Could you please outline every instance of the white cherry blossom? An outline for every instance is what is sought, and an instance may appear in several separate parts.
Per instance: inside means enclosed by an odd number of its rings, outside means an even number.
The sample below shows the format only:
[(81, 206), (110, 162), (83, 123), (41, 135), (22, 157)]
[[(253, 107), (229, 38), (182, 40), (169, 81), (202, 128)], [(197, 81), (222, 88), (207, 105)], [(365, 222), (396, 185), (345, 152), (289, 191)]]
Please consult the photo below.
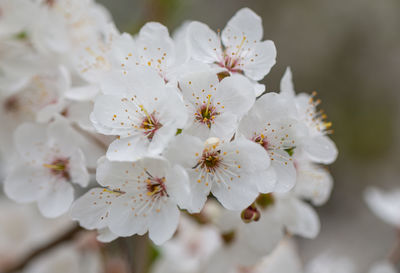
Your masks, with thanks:
[(255, 99), (251, 84), (247, 79), (240, 77), (234, 75), (223, 79), (219, 82), (217, 75), (210, 71), (205, 72), (197, 72), (189, 74), (179, 80), (179, 84), (188, 113), (189, 119), (185, 132), (205, 139), (209, 137), (218, 137), (224, 139), (231, 139), (234, 133), (237, 129), (239, 119), (249, 110), (254, 103)]
[(303, 135), (299, 140), (299, 144), (306, 155), (313, 161), (318, 163), (329, 164), (333, 163), (336, 160), (338, 153), (336, 146), (332, 140), (326, 135), (332, 132), (330, 129), (333, 123), (325, 121), (326, 115), (320, 110), (316, 110), (321, 101), (319, 99), (315, 100), (316, 92), (314, 92), (310, 95), (303, 93), (296, 95), (294, 89), (292, 81), (292, 75), (290, 69), (288, 68), (283, 77), (281, 83), (281, 94), (287, 98), (290, 102), (295, 104), (296, 112), (293, 117), (305, 125), (308, 130), (303, 131)]
[(268, 175), (269, 159), (265, 151), (258, 145), (246, 139), (236, 139), (231, 142), (214, 138), (209, 138), (204, 142), (200, 139), (196, 137), (187, 135), (179, 135), (170, 145), (166, 153), (166, 157), (173, 162), (180, 165), (185, 168), (189, 175), (191, 191), (191, 201), (190, 212), (199, 212), (203, 207), (210, 192), (213, 194), (224, 207), (230, 210), (240, 210), (245, 208), (252, 203), (258, 194), (258, 184), (273, 184), (274, 180)]
[(148, 231), (151, 239), (157, 244), (161, 244), (172, 237), (178, 225), (179, 215), (178, 205), (184, 208), (189, 194), (188, 180), (186, 172), (180, 166), (171, 166), (164, 158), (151, 158), (147, 157), (134, 162), (111, 162), (104, 158), (100, 160), (97, 172), (97, 180), (103, 188), (93, 188), (74, 203), (71, 210), (72, 218), (79, 221), (82, 226), (88, 229), (103, 229), (108, 227), (113, 234), (120, 236), (130, 236), (134, 234), (142, 235)]
[(109, 147), (107, 153), (107, 158), (111, 160), (135, 160), (144, 156), (154, 156), (160, 154), (179, 129), (185, 126), (187, 117), (183, 102), (178, 95), (178, 90), (173, 87), (167, 87), (164, 82), (152, 68), (136, 67), (128, 71), (116, 71), (110, 72), (110, 78), (104, 79), (102, 86), (104, 94), (98, 97), (95, 102), (94, 109), (91, 115), (91, 119), (98, 132), (107, 135), (118, 135), (117, 139), (112, 142)]
[(77, 141), (74, 132), (64, 122), (54, 122), (47, 126), (37, 124), (27, 123), (22, 125), (15, 131), (15, 145), (20, 157), (19, 161), (14, 167), (7, 177), (4, 183), (6, 195), (17, 202), (27, 203), (36, 201), (42, 214), (47, 217), (56, 217), (61, 215), (68, 210), (74, 198), (74, 191), (71, 183), (77, 184), (83, 187), (87, 186), (89, 182), (89, 175), (86, 168), (86, 164), (84, 155), (77, 145)]
[[(245, 117), (241, 120), (239, 128), (239, 133), (248, 139), (258, 144), (266, 150), (271, 160), (271, 170), (276, 176), (276, 186), (274, 191), (281, 192), (287, 192), (295, 185), (296, 177), (296, 171), (293, 162), (292, 154), (297, 145), (296, 139), (298, 129), (297, 122), (291, 116), (291, 109), (287, 101), (283, 96), (276, 93), (267, 93), (257, 100), (253, 107)], [(268, 192), (264, 189), (260, 188), (260, 192)]]
[[(263, 34), (261, 18), (251, 10), (247, 8), (243, 8), (236, 13), (230, 20), (222, 32), (221, 37), (204, 24), (199, 22), (192, 22), (188, 29), (188, 35), (191, 48), (191, 55), (193, 59), (218, 66), (231, 73), (236, 73), (243, 74), (250, 79), (254, 81), (262, 80), (269, 72), (271, 68), (275, 63), (276, 53), (275, 44), (271, 41), (261, 41)], [(256, 95), (260, 95), (264, 91), (265, 87), (255, 86)]]

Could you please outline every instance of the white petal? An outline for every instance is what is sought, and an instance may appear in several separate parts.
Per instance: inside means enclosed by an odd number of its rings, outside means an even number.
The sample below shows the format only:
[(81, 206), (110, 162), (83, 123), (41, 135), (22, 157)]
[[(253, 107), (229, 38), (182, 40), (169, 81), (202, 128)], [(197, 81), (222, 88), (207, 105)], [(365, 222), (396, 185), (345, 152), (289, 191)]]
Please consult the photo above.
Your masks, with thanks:
[(244, 209), (250, 205), (254, 201), (258, 195), (258, 189), (255, 183), (259, 181), (254, 181), (254, 175), (240, 174), (241, 178), (235, 178), (231, 181), (227, 181), (219, 183), (217, 182), (213, 184), (211, 191), (213, 194), (224, 207), (230, 210), (240, 210)]
[[(120, 135), (125, 136), (131, 132), (135, 129), (132, 125), (131, 117), (136, 117), (136, 108), (125, 96), (109, 95), (98, 96), (95, 103), (91, 118), (94, 126), (100, 133), (110, 135)], [(136, 123), (134, 125), (138, 126)]]
[(52, 176), (42, 167), (33, 167), (25, 164), (21, 164), (16, 166), (7, 177), (4, 182), (4, 190), (8, 197), (18, 202), (25, 203), (35, 201), (46, 195), (49, 189), (47, 184), (52, 181)]
[(170, 197), (175, 203), (179, 205), (180, 208), (184, 209), (189, 207), (188, 203), (190, 202), (190, 192), (189, 179), (188, 175), (184, 169), (180, 165), (176, 165), (168, 171), (166, 175), (167, 185), (167, 191)]
[[(168, 66), (172, 65), (175, 59), (175, 55), (174, 44), (168, 33), (168, 29), (160, 23), (153, 22), (149, 22), (142, 27), (136, 40), (136, 52), (134, 49), (133, 54), (137, 55), (135, 59), (132, 60), (134, 66), (138, 62), (143, 65), (152, 67), (158, 70), (162, 73), (166, 72), (165, 70)], [(129, 60), (127, 63), (129, 64)]]
[(41, 213), (46, 217), (50, 218), (54, 218), (66, 213), (69, 209), (74, 199), (74, 191), (72, 186), (67, 182), (60, 180), (54, 182), (52, 187), (49, 192), (38, 201), (38, 206)]
[(295, 96), (295, 92), (293, 83), (292, 78), (292, 73), (290, 67), (287, 67), (287, 68), (284, 75), (281, 80), (280, 85), (280, 94), (282, 94), (286, 96), (293, 97)]
[(333, 184), (333, 180), (329, 172), (324, 168), (310, 162), (301, 162), (304, 160), (296, 161), (297, 163), (296, 168), (297, 176), (297, 180), (296, 185), (294, 190), (297, 195), (303, 198), (311, 200), (312, 204), (318, 206), (324, 204), (328, 199), (332, 190)]
[(164, 156), (173, 163), (180, 165), (186, 169), (190, 169), (197, 164), (197, 159), (196, 153), (201, 154), (204, 148), (204, 144), (199, 138), (185, 134), (181, 134), (176, 137), (170, 144)]
[(69, 162), (69, 166), (70, 168), (69, 173), (71, 177), (71, 181), (74, 183), (78, 184), (83, 187), (86, 187), (89, 183), (90, 178), (86, 166), (86, 161), (84, 157), (84, 155), (80, 149), (78, 149), (72, 154), (70, 159)]
[(338, 151), (335, 144), (329, 137), (320, 135), (322, 136), (316, 136), (311, 138), (307, 137), (304, 138), (301, 144), (303, 145), (304, 151), (311, 160), (317, 163), (329, 164), (333, 163), (336, 159), (338, 155)]
[(19, 126), (15, 131), (14, 136), (16, 148), (19, 153), (23, 157), (28, 160), (34, 160), (39, 161), (42, 159), (46, 149), (46, 140), (47, 142), (46, 127), (42, 125), (30, 123), (26, 123)]
[(379, 189), (373, 187), (369, 187), (365, 192), (364, 197), (366, 202), (371, 210), (380, 218), (387, 223), (396, 227), (400, 227), (400, 216), (399, 218), (400, 210), (400, 190), (395, 190), (391, 192), (385, 192)]
[(94, 188), (89, 191), (82, 196), (73, 203), (71, 207), (70, 214), (72, 219), (79, 221), (81, 226), (87, 229), (101, 229), (107, 226), (108, 217), (105, 216), (109, 213), (110, 205), (108, 202), (112, 198), (114, 198), (114, 195), (107, 199), (103, 188)]
[(209, 71), (198, 71), (187, 74), (179, 79), (179, 86), (182, 92), (184, 99), (194, 104), (197, 103), (200, 105), (207, 103), (209, 94), (214, 95), (219, 82), (216, 74)]
[(225, 46), (232, 45), (236, 45), (241, 43), (244, 35), (249, 42), (257, 41), (257, 42), (261, 40), (263, 35), (263, 30), (261, 17), (248, 8), (243, 8), (237, 12), (228, 22), (222, 33), (222, 40)]
[(276, 186), (274, 191), (279, 192), (287, 192), (293, 188), (296, 182), (296, 170), (292, 161), (289, 160), (290, 156), (286, 152), (281, 150), (276, 150), (278, 151), (274, 151), (274, 155), (271, 156), (272, 161), (271, 166), (274, 170), (276, 174)]
[(277, 205), (277, 209), (282, 217), (282, 220), (289, 232), (299, 235), (303, 237), (312, 239), (316, 237), (320, 230), (320, 222), (317, 214), (311, 206), (304, 202), (296, 198), (285, 198), (278, 201)]
[(143, 235), (148, 229), (149, 224), (148, 205), (142, 202), (135, 203), (135, 210), (128, 204), (132, 204), (128, 198), (130, 197), (122, 196), (123, 197), (114, 201), (110, 209), (109, 220), (109, 227), (112, 232), (120, 236), (131, 236), (135, 234)]
[(222, 55), (220, 41), (218, 37), (215, 32), (211, 30), (208, 26), (202, 23), (198, 22), (192, 22), (188, 27), (188, 37), (189, 43), (191, 47), (191, 54), (193, 59), (204, 62), (209, 63), (219, 62)]
[[(209, 137), (217, 137), (221, 139), (223, 139), (230, 140), (237, 129), (238, 125), (238, 117), (232, 113), (228, 112), (224, 112), (226, 113), (222, 113), (215, 118), (215, 123), (212, 124), (210, 130), (206, 130), (208, 131), (207, 139)], [(195, 135), (200, 137), (204, 137), (204, 135), (199, 134), (195, 134)], [(206, 127), (208, 129), (207, 125), (202, 124), (202, 127)]]
[(109, 243), (109, 242), (113, 241), (118, 238), (118, 235), (115, 234), (110, 231), (109, 228), (98, 229), (98, 236), (96, 237), (98, 241), (105, 243)]
[(262, 213), (260, 220), (257, 222), (252, 222), (248, 224), (243, 224), (237, 236), (238, 236), (237, 242), (235, 242), (235, 257), (238, 263), (246, 266), (253, 265), (260, 260), (260, 258), (270, 254), (276, 247), (283, 236), (283, 228), (281, 222), (276, 216), (274, 210), (268, 209)]
[(149, 143), (148, 139), (144, 136), (137, 135), (137, 136), (130, 137), (118, 139), (116, 139), (110, 144), (106, 154), (108, 159), (115, 161), (133, 161), (138, 159), (144, 156), (152, 156), (157, 155), (160, 151), (155, 151), (155, 153), (148, 150)]
[(232, 75), (223, 79), (218, 86), (216, 95), (215, 100), (220, 101), (223, 106), (224, 106), (224, 110), (229, 111), (240, 117), (247, 113), (253, 105), (255, 101), (255, 95), (253, 90), (253, 86), (249, 80), (244, 77), (236, 75)]
[(161, 78), (157, 71), (152, 68), (148, 67), (140, 66), (130, 67), (129, 70), (113, 70), (108, 73), (104, 78), (99, 79), (101, 85), (101, 89), (104, 94), (113, 95), (123, 95), (127, 96), (132, 95), (137, 95), (138, 97), (143, 99), (149, 95), (160, 94), (162, 95), (165, 85), (163, 78)]
[(243, 64), (242, 68), (246, 76), (253, 80), (257, 81), (261, 80), (270, 72), (271, 68), (275, 65), (276, 61), (276, 54), (277, 56), (276, 48), (274, 42), (267, 40), (268, 41), (259, 42), (255, 44), (250, 47), (248, 53), (245, 58), (242, 62)]
[(103, 156), (98, 163), (98, 167), (96, 171), (96, 178), (99, 184), (105, 187), (112, 189), (124, 188), (125, 181), (133, 182), (135, 188), (137, 182), (136, 181), (136, 176), (142, 172), (142, 168), (137, 168), (136, 163), (130, 162), (116, 162), (110, 161)]
[(166, 201), (168, 202), (162, 204), (159, 212), (153, 212), (149, 224), (149, 237), (155, 244), (160, 245), (166, 241), (170, 239), (175, 232), (178, 226), (179, 217), (180, 213), (175, 203)]
[(207, 200), (207, 198), (210, 192), (212, 184), (208, 179), (207, 181), (209, 182), (205, 182), (201, 180), (201, 183), (198, 183), (200, 176), (198, 173), (193, 170), (189, 169), (187, 169), (187, 170), (189, 174), (190, 195), (189, 200), (185, 206), (187, 210), (191, 213), (198, 213), (201, 211), (205, 204)]

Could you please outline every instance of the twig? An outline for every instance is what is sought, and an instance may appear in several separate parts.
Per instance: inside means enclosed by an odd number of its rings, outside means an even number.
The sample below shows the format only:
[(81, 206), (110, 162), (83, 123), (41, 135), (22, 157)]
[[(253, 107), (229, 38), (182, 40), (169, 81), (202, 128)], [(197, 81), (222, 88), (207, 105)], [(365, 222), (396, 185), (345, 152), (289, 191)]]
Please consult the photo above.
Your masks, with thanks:
[(397, 229), (397, 238), (396, 243), (389, 255), (389, 258), (388, 258), (391, 263), (395, 265), (400, 262), (400, 229)]
[(17, 272), (21, 270), (28, 264), (37, 257), (42, 254), (52, 249), (62, 243), (71, 240), (78, 232), (82, 230), (82, 228), (78, 226), (73, 226), (72, 228), (68, 230), (63, 234), (47, 244), (35, 250), (18, 263), (6, 269), (3, 273), (12, 273)]

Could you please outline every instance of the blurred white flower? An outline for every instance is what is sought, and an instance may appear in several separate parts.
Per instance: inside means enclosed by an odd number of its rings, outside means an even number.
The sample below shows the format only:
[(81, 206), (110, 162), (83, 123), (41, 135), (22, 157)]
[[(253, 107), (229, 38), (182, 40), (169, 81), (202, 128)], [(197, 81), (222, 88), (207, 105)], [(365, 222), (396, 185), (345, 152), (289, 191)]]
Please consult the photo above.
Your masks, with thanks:
[(130, 236), (134, 234), (142, 235), (148, 231), (151, 239), (157, 244), (161, 244), (172, 237), (177, 227), (179, 218), (179, 212), (177, 205), (184, 208), (189, 192), (187, 173), (178, 166), (171, 167), (165, 159), (159, 158), (144, 158), (134, 162), (111, 162), (104, 158), (99, 163), (97, 171), (97, 181), (105, 188), (94, 188), (88, 192), (75, 202), (71, 210), (72, 218), (79, 221), (82, 226), (88, 229), (101, 229), (109, 227), (112, 233), (121, 236)]
[(60, 121), (56, 121), (47, 126), (38, 124), (28, 123), (22, 125), (15, 131), (15, 146), (20, 157), (4, 182), (4, 188), (7, 195), (12, 199), (18, 202), (25, 203), (36, 201), (42, 214), (47, 217), (56, 217), (61, 215), (68, 210), (74, 198), (72, 183), (78, 184), (83, 187), (87, 186), (89, 182), (89, 175), (87, 171), (85, 157), (81, 149), (77, 146), (78, 140), (74, 132), (68, 126), (65, 122)]
[(393, 226), (396, 228), (400, 228), (400, 190), (397, 189), (392, 191), (384, 191), (374, 187), (370, 187), (365, 190), (364, 197), (366, 202), (368, 206), (372, 211), (375, 215), (388, 224)]

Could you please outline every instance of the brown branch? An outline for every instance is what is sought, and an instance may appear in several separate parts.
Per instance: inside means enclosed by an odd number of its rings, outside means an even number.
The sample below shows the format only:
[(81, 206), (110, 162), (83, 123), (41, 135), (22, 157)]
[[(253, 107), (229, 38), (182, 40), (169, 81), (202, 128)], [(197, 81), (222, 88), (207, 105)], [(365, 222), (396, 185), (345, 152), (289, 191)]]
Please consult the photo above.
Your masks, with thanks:
[(74, 237), (79, 231), (84, 230), (80, 227), (78, 226), (74, 226), (68, 230), (63, 234), (56, 238), (52, 241), (47, 244), (42, 246), (43, 247), (38, 248), (25, 257), (23, 260), (16, 264), (12, 265), (10, 266), (12, 267), (7, 268), (2, 272), (5, 273), (13, 273), (17, 272), (21, 270), (33, 260), (42, 254), (52, 249), (62, 243), (66, 241), (68, 241), (74, 238)]
[(397, 238), (396, 243), (389, 255), (389, 261), (395, 265), (400, 262), (400, 229), (397, 229)]

